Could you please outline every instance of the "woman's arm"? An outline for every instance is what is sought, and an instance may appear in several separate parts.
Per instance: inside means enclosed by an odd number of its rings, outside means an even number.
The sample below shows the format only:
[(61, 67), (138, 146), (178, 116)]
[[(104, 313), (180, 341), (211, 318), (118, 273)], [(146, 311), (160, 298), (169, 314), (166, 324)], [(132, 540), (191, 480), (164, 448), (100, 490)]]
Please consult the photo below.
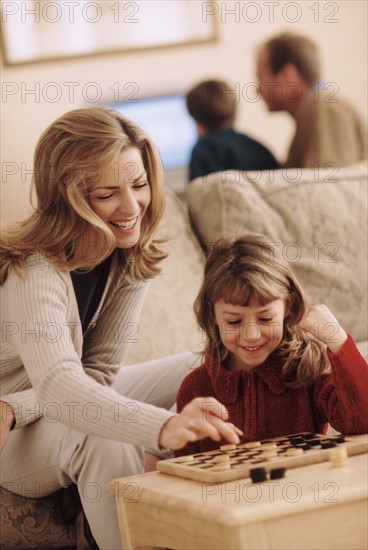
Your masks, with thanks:
[(14, 411), (10, 404), (0, 400), (0, 454), (5, 446), (7, 442), (9, 434), (13, 426), (15, 419)]
[(18, 429), (39, 419), (42, 415), (42, 408), (33, 388), (2, 396), (2, 400), (8, 404), (14, 416), (14, 425), (11, 429)]
[(81, 345), (76, 350), (75, 337), (69, 329), (78, 318), (77, 309), (74, 317), (71, 313), (70, 294), (66, 275), (58, 273), (51, 264), (46, 266), (32, 265), (26, 272), (24, 277), (13, 276), (5, 284), (4, 293), (3, 318), (10, 321), (17, 327), (23, 327), (23, 330), (12, 331), (7, 340), (7, 348), (25, 369), (24, 379), (27, 375), (36, 395), (36, 400), (39, 405), (39, 416), (50, 422), (60, 422), (83, 433), (149, 447), (157, 448), (159, 432), (163, 424), (173, 415), (165, 410), (126, 398), (107, 386), (102, 386), (85, 373), (81, 359)]
[[(87, 434), (129, 443), (159, 449), (159, 444), (175, 449), (190, 438), (198, 439), (204, 434), (215, 437), (219, 434), (234, 436), (232, 428), (223, 424), (222, 415), (211, 418), (203, 429), (187, 430), (188, 415), (175, 415), (164, 409), (124, 397), (108, 386), (103, 386), (86, 374), (69, 329), (75, 319), (70, 317), (69, 296), (66, 280), (49, 265), (48, 269), (27, 273), (25, 277), (13, 277), (11, 284), (7, 281), (5, 313), (18, 326), (23, 325), (28, 331), (14, 331), (9, 337), (8, 344), (23, 364), (40, 406), (40, 413), (45, 421), (60, 422), (72, 428)], [(189, 410), (191, 421), (201, 419), (202, 409), (195, 403)]]

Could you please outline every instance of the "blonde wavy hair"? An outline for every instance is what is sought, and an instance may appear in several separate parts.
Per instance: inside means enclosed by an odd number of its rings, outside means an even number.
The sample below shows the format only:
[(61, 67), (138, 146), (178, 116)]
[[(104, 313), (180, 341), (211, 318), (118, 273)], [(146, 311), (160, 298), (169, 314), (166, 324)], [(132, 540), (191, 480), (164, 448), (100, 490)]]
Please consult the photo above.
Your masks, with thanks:
[(224, 361), (229, 353), (221, 339), (219, 329), (215, 321), (214, 305), (221, 300), (231, 304), (245, 307), (257, 304), (263, 306), (277, 299), (283, 300), (286, 306), (286, 314), (284, 319), (283, 338), (277, 352), (284, 358), (282, 374), (283, 380), (287, 386), (295, 388), (311, 384), (319, 375), (330, 373), (330, 366), (324, 346), (309, 333), (304, 332), (298, 325), (306, 310), (304, 293), (293, 271), (273, 242), (263, 235), (249, 234), (234, 240), (219, 239), (212, 247), (206, 261), (202, 285), (194, 305), (197, 322), (206, 335), (206, 345), (203, 353), (209, 361), (216, 363)]
[[(34, 253), (40, 253), (62, 270), (84, 269), (91, 270), (114, 251), (122, 266), (127, 267), (127, 275), (137, 279), (151, 278), (159, 272), (158, 264), (166, 255), (160, 248), (163, 240), (154, 239), (155, 232), (165, 210), (165, 198), (162, 163), (158, 151), (147, 134), (136, 124), (112, 109), (96, 108), (74, 109), (60, 117), (47, 128), (40, 137), (34, 153), (34, 172), (31, 189), (31, 203), (33, 193), (36, 197), (36, 205), (30, 217), (21, 223), (3, 231), (0, 245), (2, 260), (0, 270), (0, 285), (5, 282), (10, 268), (21, 274), (25, 258)], [(151, 190), (151, 201), (143, 218), (139, 242), (133, 247), (124, 249), (116, 248), (116, 240), (112, 231), (92, 210), (88, 197), (93, 183), (104, 167), (111, 165), (122, 151), (131, 147), (139, 148)], [(98, 246), (98, 251), (93, 258), (88, 257), (87, 250), (90, 245)]]

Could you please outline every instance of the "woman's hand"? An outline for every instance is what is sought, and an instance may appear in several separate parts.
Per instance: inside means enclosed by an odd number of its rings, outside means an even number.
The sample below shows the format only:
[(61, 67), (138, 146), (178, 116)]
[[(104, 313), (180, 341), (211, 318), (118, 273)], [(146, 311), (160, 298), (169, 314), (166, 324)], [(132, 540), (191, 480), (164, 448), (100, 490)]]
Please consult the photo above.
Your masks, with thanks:
[(218, 442), (223, 438), (234, 444), (239, 444), (239, 435), (243, 435), (241, 431), (231, 423), (226, 422), (228, 415), (226, 408), (215, 399), (211, 397), (207, 398), (195, 398), (182, 409), (181, 413), (169, 419), (164, 425), (161, 431), (159, 439), (159, 444), (163, 447), (175, 450), (182, 448), (189, 442), (194, 442), (209, 437)]
[(327, 345), (332, 352), (337, 353), (341, 348), (347, 338), (347, 334), (339, 324), (337, 320), (326, 305), (321, 304), (310, 307), (306, 312), (299, 324), (302, 329), (313, 334), (316, 338)]
[(7, 442), (10, 431), (15, 417), (13, 408), (7, 403), (3, 401), (0, 401), (0, 453), (1, 453)]

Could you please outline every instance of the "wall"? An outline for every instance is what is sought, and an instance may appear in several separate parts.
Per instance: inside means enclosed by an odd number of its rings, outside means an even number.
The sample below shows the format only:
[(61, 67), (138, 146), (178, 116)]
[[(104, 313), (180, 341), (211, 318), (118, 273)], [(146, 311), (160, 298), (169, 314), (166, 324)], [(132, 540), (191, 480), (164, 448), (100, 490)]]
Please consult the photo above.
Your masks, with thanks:
[[(12, 94), (3, 94), (1, 104), (2, 126), (2, 146), (1, 216), (4, 221), (21, 220), (29, 210), (29, 188), (31, 177), (33, 148), (37, 139), (45, 127), (65, 111), (83, 106), (93, 106), (93, 87), (88, 88), (89, 83), (97, 83), (102, 93), (102, 99), (112, 101), (117, 82), (121, 90), (137, 92), (137, 96), (186, 89), (198, 80), (209, 77), (223, 77), (234, 83), (234, 88), (239, 92), (239, 107), (238, 128), (263, 141), (282, 161), (293, 130), (292, 120), (284, 113), (269, 114), (261, 100), (254, 95), (254, 52), (258, 43), (282, 30), (289, 29), (309, 35), (320, 45), (323, 57), (324, 79), (331, 83), (331, 91), (349, 97), (363, 116), (367, 117), (366, 87), (367, 83), (367, 1), (353, 0), (328, 2), (303, 0), (298, 2), (280, 1), (216, 2), (219, 38), (215, 43), (133, 52), (124, 52), (88, 58), (65, 60), (28, 65), (2, 66), (2, 90), (13, 90)], [(62, 91), (56, 101), (50, 101), (47, 95), (49, 82), (55, 82)], [(154, 1), (158, 10), (165, 9), (165, 2), (149, 0), (150, 5)], [(73, 97), (68, 82), (77, 83)], [(82, 93), (83, 89), (90, 92), (89, 96)]]

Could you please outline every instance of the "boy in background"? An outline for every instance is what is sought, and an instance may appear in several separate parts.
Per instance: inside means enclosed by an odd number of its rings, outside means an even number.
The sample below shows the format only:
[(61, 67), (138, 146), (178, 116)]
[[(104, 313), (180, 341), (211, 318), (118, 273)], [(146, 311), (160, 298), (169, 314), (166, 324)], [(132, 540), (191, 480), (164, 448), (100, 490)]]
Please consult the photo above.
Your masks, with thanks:
[(248, 136), (234, 130), (233, 126), (236, 114), (237, 103), (235, 93), (230, 93), (231, 87), (224, 81), (209, 80), (201, 82), (187, 92), (186, 101), (188, 111), (196, 123), (199, 138), (192, 151), (189, 169), (189, 181), (211, 173), (228, 170), (269, 170), (279, 168), (279, 164), (269, 150), (259, 142)]

